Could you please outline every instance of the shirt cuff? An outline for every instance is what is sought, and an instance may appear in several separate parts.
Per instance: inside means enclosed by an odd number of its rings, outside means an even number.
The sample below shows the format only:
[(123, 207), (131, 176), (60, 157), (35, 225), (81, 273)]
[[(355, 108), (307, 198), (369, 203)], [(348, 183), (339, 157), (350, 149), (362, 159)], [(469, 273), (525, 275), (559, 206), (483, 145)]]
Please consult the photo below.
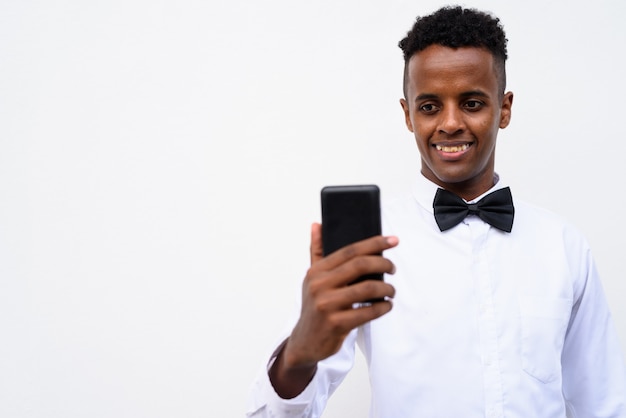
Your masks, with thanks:
[(317, 391), (315, 383), (315, 376), (302, 392), (294, 398), (288, 399), (281, 398), (276, 392), (270, 381), (268, 371), (277, 357), (272, 357), (265, 370), (261, 372), (253, 388), (254, 398), (253, 402), (256, 406), (252, 408), (257, 413), (264, 409), (264, 414), (258, 416), (268, 417), (302, 418), (311, 416), (311, 414)]
[(265, 375), (265, 379), (267, 379), (267, 387), (271, 393), (267, 393), (268, 405), (269, 410), (281, 417), (306, 417), (310, 415), (312, 406), (315, 399), (316, 389), (313, 378), (302, 392), (296, 397), (289, 399), (282, 399), (275, 391), (269, 380), (267, 372)]

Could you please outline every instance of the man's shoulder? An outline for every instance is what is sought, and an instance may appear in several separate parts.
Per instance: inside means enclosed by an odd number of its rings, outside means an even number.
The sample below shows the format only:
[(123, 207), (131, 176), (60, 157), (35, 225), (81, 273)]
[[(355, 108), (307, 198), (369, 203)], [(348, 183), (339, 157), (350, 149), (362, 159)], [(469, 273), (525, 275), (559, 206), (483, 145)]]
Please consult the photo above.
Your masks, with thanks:
[(564, 240), (572, 242), (577, 241), (586, 246), (586, 238), (580, 229), (568, 219), (561, 215), (551, 210), (526, 201), (521, 199), (514, 199), (515, 213), (514, 228), (519, 233), (533, 233), (540, 237), (557, 236)]
[(426, 207), (416, 199), (414, 195), (409, 193), (392, 196), (382, 201), (381, 202), (381, 211), (383, 218), (392, 219), (405, 219), (423, 216), (423, 217), (428, 218), (432, 217), (432, 207)]
[(520, 216), (536, 221), (550, 223), (562, 226), (573, 226), (565, 217), (549, 209), (521, 199), (516, 198), (514, 199), (515, 215), (516, 217)]

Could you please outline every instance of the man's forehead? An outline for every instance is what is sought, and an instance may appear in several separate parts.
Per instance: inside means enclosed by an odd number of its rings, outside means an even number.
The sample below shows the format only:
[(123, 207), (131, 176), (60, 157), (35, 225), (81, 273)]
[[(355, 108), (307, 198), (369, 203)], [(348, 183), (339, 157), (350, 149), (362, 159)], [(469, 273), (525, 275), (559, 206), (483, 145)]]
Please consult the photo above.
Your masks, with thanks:
[(408, 73), (409, 84), (421, 90), (424, 88), (429, 89), (440, 85), (444, 85), (473, 84), (479, 84), (485, 88), (497, 85), (497, 76), (494, 66), (494, 57), (487, 49), (475, 47), (451, 48), (438, 45), (433, 45), (415, 54), (411, 58), (407, 69)]
[(456, 67), (490, 65), (494, 64), (494, 58), (490, 51), (485, 48), (479, 47), (467, 47), (453, 48), (441, 45), (435, 44), (413, 54), (409, 61), (409, 68), (414, 70), (416, 66), (426, 69), (435, 68)]

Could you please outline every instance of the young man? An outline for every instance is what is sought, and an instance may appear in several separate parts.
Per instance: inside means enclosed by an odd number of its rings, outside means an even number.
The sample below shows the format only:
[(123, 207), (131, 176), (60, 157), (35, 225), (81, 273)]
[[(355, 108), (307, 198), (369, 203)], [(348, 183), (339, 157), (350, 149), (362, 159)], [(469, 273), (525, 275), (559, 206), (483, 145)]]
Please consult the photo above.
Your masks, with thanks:
[[(497, 132), (509, 124), (514, 94), (505, 91), (506, 38), (498, 19), (481, 12), (452, 6), (418, 19), (406, 38), (399, 42), (405, 57), (404, 94), (401, 104), (408, 129), (413, 133), (422, 158), (421, 176), (417, 179), (411, 196), (384, 206), (383, 221), (385, 234), (354, 244), (322, 258), (320, 224), (313, 225), (311, 236), (311, 266), (304, 280), (301, 315), (290, 336), (277, 350), (252, 391), (248, 417), (319, 417), (327, 400), (352, 366), (355, 343), (364, 351), (370, 372), (373, 417), (523, 417), (626, 417), (626, 374), (612, 321), (587, 243), (575, 229), (551, 213), (515, 200), (493, 169)], [(347, 285), (361, 275), (376, 272), (388, 273), (384, 282), (368, 281)], [(363, 300), (387, 298), (373, 305), (357, 305)]]

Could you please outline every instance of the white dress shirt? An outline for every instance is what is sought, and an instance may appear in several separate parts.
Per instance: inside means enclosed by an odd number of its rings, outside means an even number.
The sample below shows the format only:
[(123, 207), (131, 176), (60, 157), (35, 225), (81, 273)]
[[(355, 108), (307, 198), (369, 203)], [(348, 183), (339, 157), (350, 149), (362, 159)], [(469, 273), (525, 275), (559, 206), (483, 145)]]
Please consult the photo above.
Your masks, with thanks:
[[(316, 375), (303, 393), (291, 400), (281, 399), (274, 391), (265, 372), (256, 381), (249, 399), (248, 417), (320, 417), (329, 397), (352, 367), (356, 343), (365, 354), (370, 374), (372, 400), (370, 416), (380, 418), (484, 417), (557, 418), (626, 417), (626, 371), (611, 317), (587, 242), (576, 229), (551, 213), (514, 199), (515, 217), (512, 233), (507, 233), (491, 227), (476, 216), (469, 216), (460, 224), (445, 232), (439, 231), (433, 216), (432, 202), (437, 186), (420, 176), (410, 197), (383, 206), (383, 230), (386, 235), (398, 235), (400, 245), (384, 253), (396, 266), (396, 274), (384, 278), (396, 288), (392, 312), (353, 331), (347, 338), (340, 352), (319, 363)], [(499, 182), (488, 193), (505, 186)]]

